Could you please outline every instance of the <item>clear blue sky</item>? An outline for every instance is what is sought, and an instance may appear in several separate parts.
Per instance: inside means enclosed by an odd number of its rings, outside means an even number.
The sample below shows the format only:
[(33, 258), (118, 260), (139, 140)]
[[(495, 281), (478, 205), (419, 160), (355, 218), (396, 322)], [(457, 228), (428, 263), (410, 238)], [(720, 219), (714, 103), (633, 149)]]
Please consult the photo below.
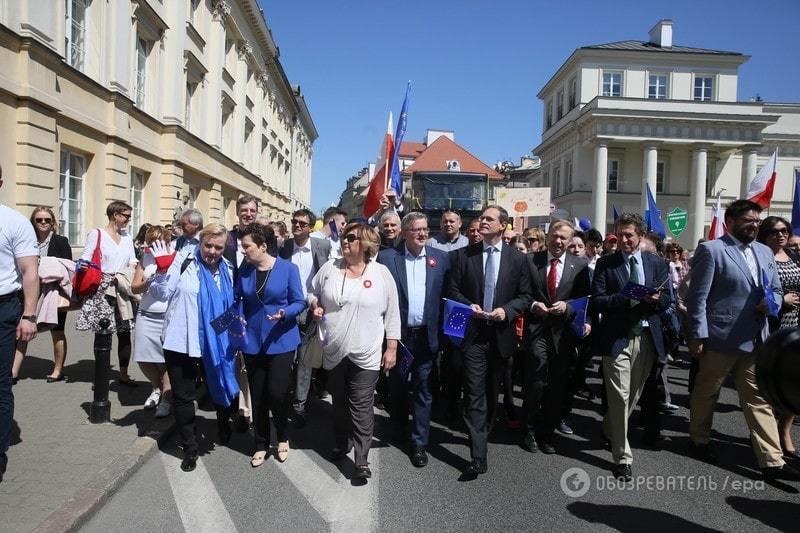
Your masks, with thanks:
[(300, 84), (320, 135), (313, 148), (312, 207), (318, 211), (337, 201), (347, 179), (376, 156), (390, 109), (398, 115), (407, 79), (413, 81), (406, 140), (421, 141), (427, 128), (454, 129), (457, 142), (490, 165), (500, 160), (516, 161), (540, 142), (542, 106), (535, 95), (570, 54), (580, 46), (632, 39), (647, 41), (649, 29), (662, 17), (674, 20), (674, 44), (741, 52), (752, 58), (739, 69), (739, 100), (746, 100), (758, 93), (765, 101), (800, 102), (800, 62), (797, 37), (800, 18), (800, 0), (674, 0), (660, 3), (630, 0), (513, 1), (439, 0), (393, 2), (382, 0), (342, 0), (275, 1), (259, 0), (280, 50), (282, 63), (291, 82)]

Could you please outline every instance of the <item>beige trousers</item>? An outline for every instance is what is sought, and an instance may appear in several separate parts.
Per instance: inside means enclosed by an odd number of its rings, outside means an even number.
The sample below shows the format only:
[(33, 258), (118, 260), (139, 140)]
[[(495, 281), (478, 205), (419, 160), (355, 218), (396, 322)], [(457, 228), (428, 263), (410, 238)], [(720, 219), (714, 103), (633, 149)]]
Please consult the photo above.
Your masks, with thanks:
[(715, 407), (721, 387), (728, 374), (733, 373), (735, 386), (739, 395), (740, 405), (751, 434), (752, 446), (760, 468), (779, 466), (784, 464), (777, 425), (772, 408), (760, 394), (757, 387), (755, 372), (755, 356), (744, 356), (712, 351), (708, 351), (699, 360), (700, 364), (690, 399), (690, 440), (696, 444), (704, 445), (709, 443)]
[(613, 461), (615, 465), (632, 463), (633, 458), (627, 437), (629, 417), (640, 397), (646, 381), (656, 359), (656, 355), (650, 334), (645, 331), (643, 335), (632, 338), (622, 353), (615, 358), (606, 356), (602, 357), (603, 372), (608, 406), (603, 423), (604, 433), (610, 442)]

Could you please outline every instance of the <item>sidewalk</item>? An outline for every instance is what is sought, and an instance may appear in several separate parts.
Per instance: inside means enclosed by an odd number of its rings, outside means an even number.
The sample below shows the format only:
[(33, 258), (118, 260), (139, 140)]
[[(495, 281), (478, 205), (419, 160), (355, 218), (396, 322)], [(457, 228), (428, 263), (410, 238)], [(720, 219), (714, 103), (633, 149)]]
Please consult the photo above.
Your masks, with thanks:
[(93, 397), (92, 384), (94, 371), (93, 334), (74, 331), (75, 313), (70, 313), (66, 326), (68, 346), (67, 363), (65, 367), (66, 382), (46, 383), (45, 376), (52, 370), (52, 345), (49, 331), (39, 335), (31, 344), (21, 369), (19, 382), (14, 387), (15, 409), (8, 469), (0, 486), (0, 531), (30, 531), (40, 526), (41, 531), (60, 531), (72, 527), (107, 498), (141, 463), (149, 454), (157, 450), (157, 439), (171, 428), (173, 418), (155, 419), (153, 411), (145, 411), (142, 406), (151, 389), (135, 363), (131, 363), (130, 374), (140, 385), (132, 389), (116, 382), (118, 365), (115, 337), (112, 345), (111, 400), (111, 423), (91, 424), (87, 418)]

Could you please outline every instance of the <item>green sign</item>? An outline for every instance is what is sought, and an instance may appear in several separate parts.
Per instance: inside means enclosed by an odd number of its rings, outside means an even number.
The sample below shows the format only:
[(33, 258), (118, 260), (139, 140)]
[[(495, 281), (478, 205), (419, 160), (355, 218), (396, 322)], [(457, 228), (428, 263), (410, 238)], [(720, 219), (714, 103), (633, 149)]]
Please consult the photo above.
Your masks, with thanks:
[(677, 207), (667, 214), (667, 221), (668, 227), (673, 236), (678, 237), (685, 230), (687, 225), (688, 215), (686, 211)]

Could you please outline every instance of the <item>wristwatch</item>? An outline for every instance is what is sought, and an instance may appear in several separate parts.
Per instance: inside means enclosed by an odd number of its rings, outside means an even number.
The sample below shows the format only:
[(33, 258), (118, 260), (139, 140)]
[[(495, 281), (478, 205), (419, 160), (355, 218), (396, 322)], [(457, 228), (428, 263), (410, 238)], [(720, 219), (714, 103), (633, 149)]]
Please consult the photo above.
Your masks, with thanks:
[(33, 314), (35, 315), (23, 315), (21, 318), (25, 320), (27, 320), (31, 322), (36, 323), (37, 319), (37, 315)]

